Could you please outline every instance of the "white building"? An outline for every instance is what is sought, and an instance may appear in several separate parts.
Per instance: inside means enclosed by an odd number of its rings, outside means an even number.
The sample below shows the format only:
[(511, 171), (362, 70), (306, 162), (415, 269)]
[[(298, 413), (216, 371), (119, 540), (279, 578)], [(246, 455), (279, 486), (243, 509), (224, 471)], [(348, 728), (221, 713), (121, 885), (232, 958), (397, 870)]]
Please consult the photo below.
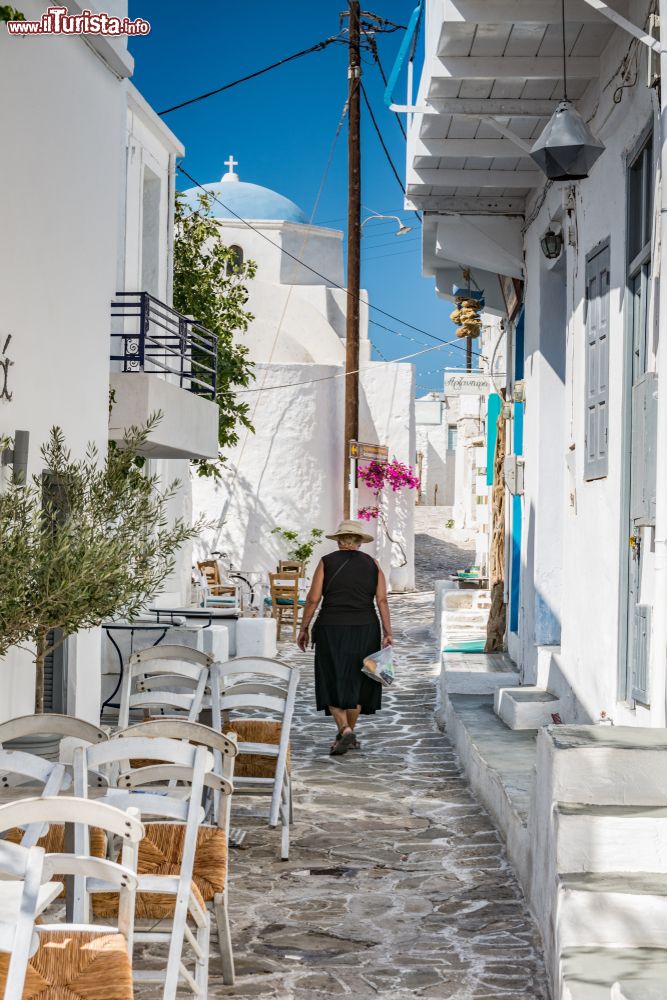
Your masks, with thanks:
[[(170, 480), (187, 472), (188, 457), (214, 457), (217, 449), (217, 404), (190, 392), (180, 378), (164, 372), (164, 333), (158, 323), (175, 321), (170, 311), (173, 232), (174, 165), (183, 148), (128, 81), (134, 67), (124, 37), (85, 36), (14, 38), (0, 31), (0, 84), (4, 93), (21, 93), (21, 100), (4, 102), (0, 116), (1, 159), (0, 183), (11, 196), (3, 198), (0, 250), (0, 346), (7, 379), (0, 403), (0, 433), (12, 436), (16, 430), (30, 431), (28, 475), (40, 472), (40, 449), (53, 425), (61, 426), (73, 455), (82, 455), (91, 440), (103, 454), (108, 440), (160, 408), (165, 418), (146, 444), (150, 469)], [(95, 722), (99, 721), (101, 636), (98, 629), (72, 636), (53, 668), (54, 708)], [(0, 668), (0, 719), (33, 712), (34, 674), (30, 654), (12, 650)], [(189, 592), (190, 555), (186, 551), (163, 599), (181, 604)], [(142, 341), (138, 320), (146, 303), (155, 305)], [(20, 6), (27, 18), (39, 17), (44, 5), (28, 0)], [(174, 500), (173, 514), (190, 508), (187, 491)], [(128, 5), (118, 0), (111, 5), (112, 12), (124, 17)], [(116, 399), (109, 418), (110, 388)], [(132, 299), (117, 293), (135, 293)]]
[[(665, 5), (638, 0), (607, 5), (595, 0), (568, 0), (565, 6), (568, 95), (605, 149), (584, 180), (549, 181), (528, 154), (562, 96), (561, 4), (552, 1), (430, 0), (417, 5), (425, 11), (425, 62), (417, 94), (408, 93), (407, 207), (424, 211), (424, 272), (446, 298), (466, 268), (484, 292), (487, 310), (503, 318), (507, 329), (507, 423), (506, 567), (507, 647), (518, 672), (477, 675), (475, 691), (481, 696), (502, 684), (523, 686), (521, 694), (496, 697), (496, 707), (513, 702), (512, 726), (539, 726), (559, 720), (583, 724), (609, 717), (631, 730), (588, 727), (540, 732), (536, 779), (526, 770), (523, 806), (513, 806), (516, 775), (503, 786), (498, 781), (498, 763), (470, 771), (500, 825), (543, 933), (555, 996), (580, 1000), (609, 996), (614, 979), (657, 978), (664, 984), (664, 941), (649, 932), (657, 907), (667, 905), (663, 887), (650, 894), (642, 886), (659, 883), (662, 863), (622, 810), (667, 805), (663, 755), (649, 759), (642, 751), (665, 743), (652, 729), (666, 725), (667, 621), (667, 394), (658, 389), (667, 361), (666, 317), (658, 256), (665, 241), (665, 133), (660, 104), (660, 33), (656, 14), (667, 20)], [(456, 695), (450, 690), (448, 721), (465, 759), (466, 726), (456, 714)], [(650, 836), (660, 840), (664, 829), (649, 822)], [(657, 956), (631, 950), (656, 946)], [(525, 740), (520, 754), (535, 753)], [(613, 996), (630, 996), (618, 985)], [(586, 873), (575, 885), (573, 871)]]
[[(216, 525), (202, 541), (201, 553), (223, 550), (237, 568), (252, 572), (272, 570), (285, 553), (273, 531), (276, 526), (308, 533), (312, 527), (331, 531), (342, 517), (344, 468), (343, 415), (346, 306), (347, 294), (343, 287), (342, 232), (310, 224), (301, 209), (282, 195), (261, 186), (240, 180), (232, 157), (220, 182), (204, 185), (215, 199), (211, 209), (229, 246), (235, 247), (238, 258), (257, 262), (257, 276), (248, 283), (248, 308), (255, 318), (243, 338), (255, 367), (256, 380), (243, 397), (248, 402), (255, 433), (242, 431), (238, 446), (226, 453), (221, 482), (196, 478), (193, 485), (195, 510)], [(360, 441), (388, 446), (390, 457), (409, 464), (415, 463), (414, 366), (370, 361), (367, 308), (362, 304), (360, 339)], [(377, 530), (376, 555), (397, 588), (414, 586), (413, 494), (388, 498), (387, 510), (390, 533), (400, 542), (408, 562), (404, 568), (400, 547), (391, 545), (381, 528)], [(186, 192), (191, 206), (197, 207), (198, 188)], [(364, 507), (371, 499), (362, 487), (358, 498)], [(316, 553), (316, 557), (331, 547), (327, 541)]]

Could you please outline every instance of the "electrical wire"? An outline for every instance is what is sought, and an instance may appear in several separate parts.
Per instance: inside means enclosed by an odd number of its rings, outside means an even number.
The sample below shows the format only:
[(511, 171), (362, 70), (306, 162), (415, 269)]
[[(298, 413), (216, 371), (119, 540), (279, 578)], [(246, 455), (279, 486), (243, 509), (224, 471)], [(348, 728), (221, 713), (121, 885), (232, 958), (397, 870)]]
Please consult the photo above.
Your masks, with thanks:
[[(320, 377), (301, 381), (269, 386), (263, 385), (262, 387), (251, 389), (237, 390), (237, 395), (255, 393), (277, 389), (290, 388), (348, 377), (350, 375), (363, 373), (369, 369), (360, 368), (352, 371), (342, 371), (333, 375)], [(374, 364), (393, 364), (400, 363), (433, 351), (441, 350), (446, 346), (451, 346), (456, 345), (454, 341), (431, 347), (425, 349), (408, 355), (382, 362), (374, 362)]]
[(405, 187), (391, 156), (390, 152), (383, 137), (378, 123), (376, 119), (363, 83), (360, 88), (373, 125), (386, 158), (397, 182), (405, 196)]
[(340, 33), (315, 44), (308, 48), (300, 51), (275, 62), (268, 66), (215, 89), (209, 91), (158, 112), (160, 117), (223, 92), (243, 83), (256, 78), (272, 70), (308, 54), (323, 50), (335, 42), (343, 41)]
[[(249, 229), (254, 232), (285, 255), (307, 270), (321, 278), (327, 285), (337, 288), (342, 291), (349, 297), (354, 297), (346, 288), (320, 272), (277, 243), (250, 222), (241, 216), (209, 191), (180, 164), (176, 164), (177, 170), (190, 180), (197, 187), (211, 197), (212, 201), (218, 204)], [(447, 343), (439, 337), (412, 324), (373, 304), (360, 296), (356, 296), (359, 302), (378, 313), (412, 330), (440, 343)], [(452, 346), (461, 350), (466, 350), (462, 346), (456, 344)], [(479, 352), (473, 352), (476, 356), (483, 357)]]

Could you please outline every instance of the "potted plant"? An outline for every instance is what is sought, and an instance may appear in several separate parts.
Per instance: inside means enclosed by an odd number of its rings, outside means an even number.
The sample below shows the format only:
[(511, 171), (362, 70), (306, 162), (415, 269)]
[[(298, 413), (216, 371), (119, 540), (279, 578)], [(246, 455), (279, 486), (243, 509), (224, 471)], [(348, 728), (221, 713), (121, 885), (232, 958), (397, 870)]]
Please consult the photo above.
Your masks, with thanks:
[(275, 527), (272, 531), (273, 535), (278, 535), (286, 545), (286, 559), (301, 563), (305, 568), (312, 556), (316, 546), (324, 536), (323, 530), (318, 528), (311, 529), (308, 535), (302, 536), (298, 530)]
[(60, 428), (54, 427), (41, 453), (46, 474), (33, 476), (27, 484), (12, 481), (0, 495), (0, 657), (13, 647), (30, 648), (35, 664), (35, 713), (44, 711), (44, 666), (46, 658), (77, 631), (98, 626), (106, 619), (117, 617), (133, 619), (158, 592), (173, 569), (177, 551), (186, 541), (197, 536), (204, 526), (201, 521), (191, 527), (180, 518), (170, 523), (166, 509), (179, 485), (176, 481), (161, 489), (156, 477), (146, 475), (136, 455), (160, 417), (157, 413), (143, 428), (130, 427), (120, 445), (110, 444), (103, 460), (94, 445), (89, 445), (84, 458), (73, 459)]

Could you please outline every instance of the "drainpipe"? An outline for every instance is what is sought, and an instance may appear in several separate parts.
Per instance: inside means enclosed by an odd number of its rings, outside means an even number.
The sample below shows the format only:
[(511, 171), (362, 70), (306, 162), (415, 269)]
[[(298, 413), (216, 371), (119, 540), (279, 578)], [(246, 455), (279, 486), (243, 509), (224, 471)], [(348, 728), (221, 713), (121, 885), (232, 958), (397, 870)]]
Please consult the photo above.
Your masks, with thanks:
[[(664, 712), (667, 717), (667, 46), (667, 0), (659, 0), (661, 46), (660, 51), (660, 262), (659, 289), (658, 342), (656, 365), (658, 374), (656, 490), (655, 559), (655, 589), (653, 634), (654, 654), (652, 658), (658, 669), (655, 677), (660, 676), (665, 683), (665, 696)], [(659, 724), (665, 725), (664, 717)]]

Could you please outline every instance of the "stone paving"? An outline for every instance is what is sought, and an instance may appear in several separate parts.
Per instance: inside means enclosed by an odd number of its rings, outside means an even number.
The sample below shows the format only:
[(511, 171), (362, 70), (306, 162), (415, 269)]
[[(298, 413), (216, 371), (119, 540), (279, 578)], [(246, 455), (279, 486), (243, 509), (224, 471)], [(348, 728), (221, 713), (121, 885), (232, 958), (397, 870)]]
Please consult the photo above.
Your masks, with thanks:
[(446, 528), (446, 521), (452, 508), (428, 506), (416, 506), (415, 511), (415, 542), (416, 558), (415, 563), (416, 585), (418, 590), (426, 590), (433, 589), (435, 580), (445, 578), (455, 570), (468, 568), (475, 562), (475, 546), (470, 533)]
[[(475, 801), (460, 771), (454, 750), (434, 722), (435, 682), (438, 666), (428, 627), (432, 619), (433, 593), (426, 591), (390, 598), (400, 675), (395, 688), (385, 694), (383, 712), (359, 722), (360, 749), (338, 759), (328, 756), (334, 726), (314, 711), (312, 654), (301, 654), (291, 643), (282, 643), (280, 656), (303, 668), (293, 733), (294, 819), (290, 860), (282, 863), (277, 857), (279, 834), (245, 812), (250, 808), (266, 815), (265, 800), (243, 801), (234, 809), (233, 824), (248, 830), (243, 849), (231, 850), (230, 910), (237, 968), (237, 986), (225, 987), (221, 981), (214, 936), (209, 998), (253, 997), (259, 1000), (322, 1000), (346, 996), (355, 1000), (412, 1000), (420, 997), (453, 1000), (544, 1000), (548, 996), (538, 936), (498, 837), (486, 813)], [(444, 539), (452, 569), (457, 567), (457, 547)], [(137, 1000), (154, 1000), (160, 992), (138, 989)]]

